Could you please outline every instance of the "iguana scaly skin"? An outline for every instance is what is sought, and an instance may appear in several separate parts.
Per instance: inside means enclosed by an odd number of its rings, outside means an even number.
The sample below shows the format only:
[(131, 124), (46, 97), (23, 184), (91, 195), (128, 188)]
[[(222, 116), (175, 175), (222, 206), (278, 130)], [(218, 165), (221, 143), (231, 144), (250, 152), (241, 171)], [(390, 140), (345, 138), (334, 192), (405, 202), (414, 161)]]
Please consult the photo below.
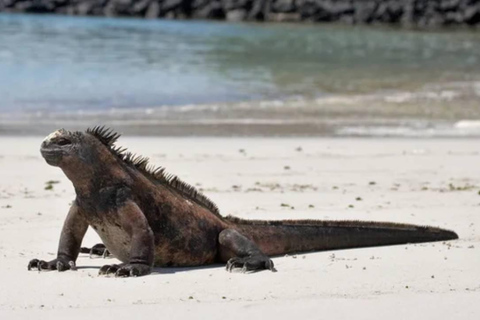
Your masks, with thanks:
[(96, 127), (85, 132), (72, 132), (61, 129), (49, 135), (41, 145), (41, 153), (48, 164), (60, 167), (73, 184), (76, 196), (64, 223), (56, 259), (48, 262), (35, 259), (29, 262), (28, 269), (64, 271), (75, 268), (75, 262), (80, 251), (82, 240), (89, 226), (97, 232), (108, 250), (124, 264), (106, 265), (100, 269), (100, 274), (114, 274), (118, 276), (140, 276), (149, 274), (154, 266), (195, 266), (216, 263), (227, 263), (227, 270), (238, 268), (248, 271), (267, 269), (274, 270), (273, 262), (268, 257), (288, 253), (447, 240), (459, 238), (454, 232), (437, 228), (393, 223), (350, 221), (321, 221), (311, 220), (255, 221), (221, 216), (212, 201), (176, 177), (165, 173), (163, 168), (155, 168), (149, 165), (147, 158), (136, 156), (114, 145), (120, 135), (102, 127)]

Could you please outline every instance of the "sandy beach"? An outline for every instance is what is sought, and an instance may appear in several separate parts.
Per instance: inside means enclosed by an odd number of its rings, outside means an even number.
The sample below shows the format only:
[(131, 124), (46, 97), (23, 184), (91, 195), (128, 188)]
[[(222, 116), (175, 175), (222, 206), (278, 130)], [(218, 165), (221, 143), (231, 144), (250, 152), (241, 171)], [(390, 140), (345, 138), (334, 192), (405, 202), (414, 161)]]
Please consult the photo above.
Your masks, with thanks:
[[(117, 261), (81, 255), (77, 262), (79, 270), (62, 273), (27, 271), (28, 261), (33, 258), (50, 260), (55, 257), (60, 231), (70, 203), (74, 198), (73, 187), (60, 170), (47, 165), (38, 152), (43, 136), (33, 137), (0, 137), (0, 319), (86, 319), (130, 319), (135, 318), (162, 319), (322, 319), (477, 319), (480, 315), (480, 233), (480, 172), (478, 168), (480, 149), (478, 141), (471, 139), (341, 139), (319, 138), (179, 138), (123, 137), (118, 144), (151, 158), (152, 163), (162, 166), (198, 188), (217, 203), (222, 214), (254, 219), (336, 219), (390, 221), (436, 226), (456, 231), (460, 239), (455, 241), (322, 252), (273, 258), (278, 272), (265, 271), (252, 274), (227, 273), (222, 264), (198, 268), (157, 268), (153, 275), (137, 278), (110, 278), (97, 276), (99, 267)], [(82, 245), (90, 246), (100, 241), (98, 236), (90, 229)]]

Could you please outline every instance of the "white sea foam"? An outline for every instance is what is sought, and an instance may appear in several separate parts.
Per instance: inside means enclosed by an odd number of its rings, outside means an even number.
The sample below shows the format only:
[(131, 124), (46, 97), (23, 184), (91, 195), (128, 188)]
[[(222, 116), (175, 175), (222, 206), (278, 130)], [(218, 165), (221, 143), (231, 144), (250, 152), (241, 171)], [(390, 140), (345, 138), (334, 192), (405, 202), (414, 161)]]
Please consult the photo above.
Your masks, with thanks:
[(432, 138), (439, 137), (480, 137), (480, 121), (476, 121), (476, 126), (464, 126), (457, 123), (450, 125), (438, 125), (425, 127), (407, 126), (345, 126), (336, 130), (335, 134), (339, 136), (361, 136), (384, 137), (428, 137)]
[(480, 131), (480, 119), (478, 120), (462, 120), (455, 123), (454, 126), (456, 128), (464, 130), (476, 130)]
[(386, 102), (395, 103), (404, 103), (422, 99), (423, 100), (453, 100), (461, 95), (461, 93), (456, 91), (450, 90), (442, 90), (438, 92), (432, 91), (408, 92), (403, 92), (386, 95), (384, 99)]

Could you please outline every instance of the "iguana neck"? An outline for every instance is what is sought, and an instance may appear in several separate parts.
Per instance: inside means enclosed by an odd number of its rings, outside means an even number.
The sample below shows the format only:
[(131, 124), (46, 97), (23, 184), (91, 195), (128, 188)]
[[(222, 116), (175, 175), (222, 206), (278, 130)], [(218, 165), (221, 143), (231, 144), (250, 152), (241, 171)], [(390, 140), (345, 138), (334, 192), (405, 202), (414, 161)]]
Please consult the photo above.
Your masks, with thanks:
[(97, 192), (103, 188), (114, 185), (117, 185), (128, 179), (128, 175), (123, 165), (117, 158), (110, 154), (102, 156), (98, 156), (92, 161), (90, 163), (80, 162), (67, 166), (61, 168), (67, 177), (72, 183), (78, 196), (87, 196)]

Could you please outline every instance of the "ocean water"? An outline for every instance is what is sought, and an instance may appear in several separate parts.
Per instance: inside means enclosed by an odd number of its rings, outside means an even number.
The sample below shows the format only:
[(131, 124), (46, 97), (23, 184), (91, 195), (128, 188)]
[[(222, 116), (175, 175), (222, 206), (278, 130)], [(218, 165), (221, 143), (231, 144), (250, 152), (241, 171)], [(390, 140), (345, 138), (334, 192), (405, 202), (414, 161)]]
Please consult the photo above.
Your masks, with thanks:
[(479, 133), (475, 121), (464, 127), (460, 121), (480, 119), (480, 32), (467, 30), (439, 31), (422, 31), (380, 28), (322, 25), (272, 24), (232, 24), (217, 22), (119, 19), (41, 15), (0, 14), (0, 133), (12, 130), (15, 121), (27, 131), (31, 123), (48, 123), (108, 121), (121, 126), (208, 127), (224, 128), (244, 126), (238, 134), (259, 133), (349, 135), (435, 135), (436, 130), (461, 132), (461, 136)]

